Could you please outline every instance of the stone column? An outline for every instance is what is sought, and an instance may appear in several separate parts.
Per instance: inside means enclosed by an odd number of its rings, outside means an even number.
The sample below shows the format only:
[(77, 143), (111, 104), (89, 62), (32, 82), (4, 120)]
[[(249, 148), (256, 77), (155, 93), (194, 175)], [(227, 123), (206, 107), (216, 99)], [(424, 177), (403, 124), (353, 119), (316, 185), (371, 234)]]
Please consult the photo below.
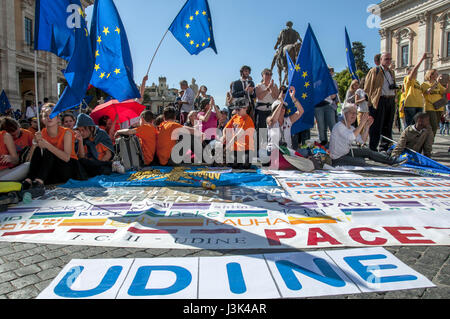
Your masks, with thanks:
[(4, 0), (4, 10), (3, 15), (6, 19), (3, 26), (5, 28), (4, 33), (5, 40), (4, 42), (6, 51), (3, 57), (3, 62), (2, 71), (6, 73), (6, 80), (3, 84), (9, 100), (13, 108), (17, 109), (21, 107), (22, 101), (19, 90), (19, 84), (18, 73), (16, 67), (16, 43), (15, 20), (15, 0)]
[[(418, 58), (422, 57), (425, 52), (429, 52), (430, 47), (429, 44), (430, 39), (429, 26), (429, 20), (430, 20), (428, 11), (417, 15), (417, 17), (419, 24), (417, 37), (418, 45)], [(426, 59), (419, 68), (417, 78), (418, 82), (423, 82), (426, 70), (428, 70), (431, 66), (430, 59)]]

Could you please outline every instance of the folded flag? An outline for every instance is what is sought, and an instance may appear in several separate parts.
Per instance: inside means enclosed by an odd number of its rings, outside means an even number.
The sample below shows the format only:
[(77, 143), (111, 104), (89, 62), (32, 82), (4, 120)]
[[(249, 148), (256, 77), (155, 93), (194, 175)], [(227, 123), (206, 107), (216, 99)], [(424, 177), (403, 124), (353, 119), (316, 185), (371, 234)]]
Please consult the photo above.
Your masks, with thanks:
[(6, 94), (4, 90), (2, 90), (2, 92), (0, 95), (0, 114), (5, 114), (6, 111), (12, 108)]

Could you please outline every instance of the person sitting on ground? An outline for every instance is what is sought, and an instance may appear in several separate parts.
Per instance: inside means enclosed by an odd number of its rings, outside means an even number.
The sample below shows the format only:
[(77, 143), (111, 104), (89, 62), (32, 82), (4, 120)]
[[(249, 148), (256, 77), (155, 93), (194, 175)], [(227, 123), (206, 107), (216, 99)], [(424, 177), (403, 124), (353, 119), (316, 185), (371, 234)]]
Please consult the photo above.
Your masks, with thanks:
[(95, 124), (91, 117), (83, 113), (78, 115), (76, 124), (74, 128), (76, 130), (75, 134), (77, 142), (78, 155), (80, 162), (85, 169), (89, 177), (92, 177), (100, 175), (110, 175), (112, 172), (112, 160), (114, 156), (114, 148), (110, 137), (104, 130), (95, 125)]
[(8, 117), (4, 117), (1, 122), (0, 130), (4, 130), (10, 134), (13, 138), (17, 153), (19, 157), (26, 152), (32, 147), (33, 143), (33, 134), (29, 131), (20, 127), (20, 124), (14, 119)]
[(154, 119), (153, 124), (157, 129), (158, 129), (160, 125), (164, 122), (164, 117), (162, 114), (158, 116)]
[(432, 153), (432, 148), (434, 140), (434, 135), (432, 129), (430, 125), (430, 117), (428, 113), (423, 112), (417, 114), (414, 118), (415, 124), (410, 125), (405, 129), (401, 135), (398, 143), (392, 152), (390, 156), (396, 157), (400, 156), (406, 148), (410, 149), (418, 153), (424, 153), (422, 154), (430, 158)]
[(61, 116), (62, 122), (62, 126), (66, 128), (73, 129), (75, 125), (76, 121), (76, 120), (75, 116), (71, 113), (65, 113)]
[[(390, 157), (386, 154), (373, 151), (370, 149), (365, 147), (357, 148), (352, 148), (352, 143), (356, 141), (362, 145), (366, 143), (369, 133), (369, 129), (374, 120), (368, 113), (364, 113), (361, 118), (361, 122), (357, 128), (351, 125), (355, 123), (357, 116), (357, 109), (353, 106), (343, 108), (343, 119), (336, 124), (333, 129), (330, 140), (330, 155), (332, 159), (333, 166), (368, 166), (365, 161), (365, 158), (369, 158), (373, 161), (390, 165), (399, 164), (403, 161), (394, 157)], [(364, 131), (363, 135), (360, 133)]]
[(34, 137), (36, 132), (38, 132), (38, 124), (37, 117), (33, 117), (30, 122), (30, 127), (28, 129), (32, 134), (34, 139)]
[(139, 139), (144, 159), (144, 166), (151, 166), (154, 161), (156, 148), (157, 130), (152, 124), (154, 119), (153, 113), (148, 110), (142, 112), (140, 116), (140, 120), (138, 128), (133, 129), (123, 129), (116, 132), (115, 139), (122, 135), (128, 136), (131, 135), (136, 135)]
[(255, 128), (253, 120), (247, 113), (248, 109), (248, 105), (239, 105), (235, 107), (235, 112), (236, 112), (225, 126), (221, 140), (221, 141), (225, 146), (226, 153), (234, 154), (232, 159), (226, 156), (227, 163), (234, 169), (249, 169), (251, 166), (250, 151), (255, 152), (254, 138)]
[(295, 96), (295, 89), (292, 85), (289, 90), (289, 94), (298, 111), (289, 116), (285, 117), (287, 104), (284, 102), (287, 91), (286, 87), (282, 86), (280, 89), (280, 93), (278, 98), (272, 105), (272, 113), (267, 117), (268, 137), (267, 152), (271, 159), (272, 165), (278, 165), (281, 169), (291, 167), (288, 163), (284, 161), (284, 158), (279, 156), (278, 146), (285, 146), (290, 149), (293, 149), (291, 129), (294, 123), (298, 121), (304, 113), (304, 110), (301, 104)]
[[(172, 138), (175, 130), (183, 128), (190, 134), (197, 134), (197, 130), (188, 126), (184, 126), (180, 124), (175, 121), (176, 117), (176, 111), (174, 107), (166, 107), (163, 112), (164, 120), (159, 127), (159, 131), (157, 139), (156, 148), (156, 152), (160, 165), (164, 166), (168, 165), (173, 166), (177, 165), (172, 156), (172, 150), (178, 141)], [(182, 154), (180, 157), (184, 158), (185, 154)]]
[(5, 130), (1, 130), (0, 133), (0, 181), (22, 181), (26, 177), (28, 172), (28, 167), (24, 173), (23, 167), (15, 166), (19, 164), (19, 157), (17, 153), (13, 138), (10, 133), (6, 132)]
[(37, 132), (35, 136), (36, 145), (34, 143), (31, 152), (31, 158), (30, 169), (27, 177), (23, 183), (23, 190), (31, 189), (32, 197), (42, 195), (44, 191), (44, 185), (65, 183), (70, 179), (83, 179), (84, 175), (75, 152), (75, 137), (73, 131), (58, 125), (58, 117), (50, 118), (52, 112), (55, 105), (48, 103), (43, 106), (41, 114), (45, 127), (41, 132)]
[(117, 113), (114, 122), (106, 115), (103, 116), (99, 119), (98, 124), (99, 128), (105, 131), (113, 142), (114, 142), (114, 137), (116, 129), (116, 125), (119, 119), (119, 115)]

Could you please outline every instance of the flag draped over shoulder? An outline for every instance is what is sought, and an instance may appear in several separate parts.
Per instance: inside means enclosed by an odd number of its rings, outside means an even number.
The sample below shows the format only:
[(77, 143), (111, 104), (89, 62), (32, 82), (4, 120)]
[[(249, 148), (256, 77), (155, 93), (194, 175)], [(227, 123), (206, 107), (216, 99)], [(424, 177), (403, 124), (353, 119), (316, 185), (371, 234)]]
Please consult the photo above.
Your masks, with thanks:
[(359, 79), (356, 72), (356, 66), (354, 56), (352, 49), (352, 47), (348, 34), (346, 27), (345, 29), (345, 40), (346, 50), (347, 60), (349, 71), (351, 75), (353, 80), (359, 80)]
[(68, 85), (59, 100), (50, 117), (53, 118), (65, 110), (71, 109), (73, 105), (78, 105), (85, 95), (91, 77), (93, 60), (89, 34), (86, 26), (85, 15), (81, 5), (80, 0), (36, 0), (35, 15), (35, 50), (48, 51), (67, 61), (68, 63), (64, 73)]
[(6, 111), (12, 108), (6, 94), (4, 90), (2, 90), (2, 92), (0, 95), (0, 114), (5, 114)]
[(207, 0), (188, 0), (178, 14), (170, 26), (169, 29), (175, 37), (191, 55), (196, 55), (205, 49), (209, 47), (217, 54), (213, 33), (212, 22), (209, 6)]
[(134, 82), (133, 69), (133, 64), (129, 45), (125, 29), (116, 7), (112, 0), (96, 0), (94, 7), (93, 18), (91, 24), (91, 38), (95, 62), (92, 66), (92, 78), (90, 83), (97, 88), (102, 90), (121, 102), (129, 99), (140, 98), (139, 90)]
[[(294, 66), (294, 71), (288, 87), (294, 86), (296, 90), (296, 97), (302, 105), (305, 112), (301, 118), (292, 125), (291, 134), (295, 134), (314, 127), (314, 107), (329, 96), (337, 93), (337, 88), (330, 74), (329, 69), (326, 63), (317, 40), (310, 25), (309, 24), (306, 33), (297, 61)], [(296, 112), (297, 110), (289, 94), (287, 94), (285, 101), (288, 105), (286, 116), (289, 116)]]

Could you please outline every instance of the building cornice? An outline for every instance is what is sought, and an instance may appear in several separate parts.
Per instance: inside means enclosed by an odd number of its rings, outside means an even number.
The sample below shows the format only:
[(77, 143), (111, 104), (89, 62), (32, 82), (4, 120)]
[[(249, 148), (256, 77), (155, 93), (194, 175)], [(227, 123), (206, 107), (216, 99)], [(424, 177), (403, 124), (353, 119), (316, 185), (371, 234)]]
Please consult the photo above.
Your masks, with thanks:
[(387, 14), (387, 12), (392, 10), (397, 7), (407, 2), (407, 0), (386, 0), (379, 4), (381, 10), (381, 14), (382, 20), (380, 24), (380, 28), (388, 28), (394, 26), (400, 26), (403, 24), (407, 24), (413, 21), (418, 21), (424, 23), (430, 14), (432, 14), (437, 11), (441, 11), (442, 9), (447, 10), (450, 8), (450, 4), (448, 0), (430, 0), (413, 7), (409, 9), (402, 11), (397, 14), (393, 15), (392, 17), (384, 18)]

